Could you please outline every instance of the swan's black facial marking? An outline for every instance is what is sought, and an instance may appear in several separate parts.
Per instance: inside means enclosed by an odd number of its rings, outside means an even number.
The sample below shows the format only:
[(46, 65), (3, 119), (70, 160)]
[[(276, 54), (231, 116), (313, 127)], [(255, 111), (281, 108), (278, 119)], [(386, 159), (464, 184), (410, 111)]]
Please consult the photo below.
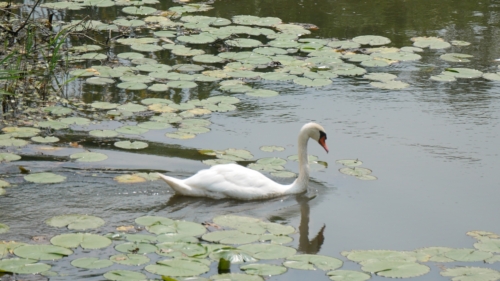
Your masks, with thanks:
[(326, 133), (322, 131), (320, 131), (320, 139), (324, 137), (325, 141), (327, 138)]
[(318, 141), (319, 144), (324, 148), (327, 153), (328, 153), (329, 149), (328, 151), (328, 148), (326, 144), (326, 141), (327, 137), (325, 132), (321, 131), (319, 131), (320, 133), (320, 137)]

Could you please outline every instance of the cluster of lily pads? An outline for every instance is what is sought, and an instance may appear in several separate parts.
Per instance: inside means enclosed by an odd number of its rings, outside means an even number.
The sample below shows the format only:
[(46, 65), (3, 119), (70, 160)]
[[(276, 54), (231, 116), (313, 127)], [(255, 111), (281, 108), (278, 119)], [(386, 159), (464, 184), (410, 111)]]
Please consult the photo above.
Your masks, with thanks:
[(375, 180), (378, 178), (372, 175), (371, 176), (372, 170), (366, 168), (360, 167), (359, 167), (363, 162), (358, 159), (343, 159), (341, 160), (337, 160), (336, 162), (345, 166), (347, 166), (338, 170), (340, 171), (340, 172), (347, 175), (356, 177), (357, 178), (361, 180)]
[[(361, 271), (340, 269), (346, 261), (323, 255), (299, 254), (295, 248), (283, 245), (293, 242), (292, 235), (297, 231), (292, 226), (269, 222), (254, 218), (231, 215), (224, 215), (216, 217), (210, 222), (202, 224), (156, 216), (143, 216), (135, 220), (136, 225), (129, 225), (117, 227), (115, 232), (104, 235), (81, 231), (98, 228), (104, 225), (106, 221), (94, 216), (73, 214), (53, 217), (45, 221), (49, 226), (67, 228), (73, 232), (56, 235), (50, 239), (50, 244), (32, 244), (12, 241), (8, 242), (0, 242), (0, 272), (20, 274), (40, 274), (50, 277), (63, 275), (67, 273), (53, 271), (51, 265), (63, 259), (74, 267), (94, 275), (101, 274), (108, 280), (138, 281), (148, 279), (144, 272), (159, 276), (164, 280), (219, 280), (252, 281), (264, 280), (264, 277), (285, 274), (289, 269), (308, 270), (323, 270), (330, 280), (361, 281), (370, 279), (373, 275), (392, 278), (409, 278), (427, 274), (431, 269), (424, 263), (471, 262), (483, 261), (491, 264), (500, 260), (500, 236), (492, 232), (480, 231), (471, 231), (466, 234), (478, 240), (472, 249), (456, 249), (444, 247), (431, 247), (408, 251), (374, 250), (361, 250), (345, 251), (341, 253), (347, 260), (361, 264)], [(440, 273), (457, 281), (462, 280), (491, 281), (500, 279), (500, 272), (484, 267), (471, 267), (460, 266), (452, 268), (445, 268)], [(227, 272), (205, 277), (211, 268), (217, 266)], [(83, 249), (85, 257), (71, 258), (77, 248)], [(110, 247), (114, 247), (115, 254), (108, 251), (92, 251)], [(8, 226), (0, 224), (0, 233), (8, 232)], [(122, 269), (127, 265), (131, 269)], [(121, 265), (119, 270), (115, 264)]]

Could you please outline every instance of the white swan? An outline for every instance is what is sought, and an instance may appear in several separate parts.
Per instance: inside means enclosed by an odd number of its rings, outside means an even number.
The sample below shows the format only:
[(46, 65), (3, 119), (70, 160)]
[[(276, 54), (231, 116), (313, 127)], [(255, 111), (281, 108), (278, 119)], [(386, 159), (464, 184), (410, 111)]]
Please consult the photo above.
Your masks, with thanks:
[(310, 138), (317, 141), (328, 153), (328, 148), (325, 142), (326, 138), (326, 133), (322, 126), (312, 122), (304, 125), (300, 131), (298, 138), (298, 148), (299, 174), (297, 179), (290, 185), (283, 185), (275, 182), (258, 172), (254, 170), (235, 164), (223, 164), (213, 166), (209, 169), (202, 170), (190, 177), (182, 180), (160, 174), (157, 174), (174, 189), (176, 193), (187, 196), (202, 197), (207, 197), (216, 199), (229, 198), (244, 200), (250, 200), (270, 198), (290, 194), (295, 194), (303, 192), (307, 190), (309, 179), (309, 168), (307, 156), (307, 143)]

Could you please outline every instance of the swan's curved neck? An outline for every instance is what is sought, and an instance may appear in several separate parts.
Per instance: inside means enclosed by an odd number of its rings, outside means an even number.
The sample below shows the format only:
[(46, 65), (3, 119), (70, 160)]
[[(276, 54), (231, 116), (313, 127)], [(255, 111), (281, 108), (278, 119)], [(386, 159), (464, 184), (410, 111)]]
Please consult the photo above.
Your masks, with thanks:
[(302, 192), (307, 190), (309, 179), (309, 167), (308, 160), (307, 145), (309, 137), (305, 132), (301, 131), (298, 138), (298, 153), (299, 171), (299, 175), (297, 179), (293, 183), (290, 188), (289, 192), (298, 193)]

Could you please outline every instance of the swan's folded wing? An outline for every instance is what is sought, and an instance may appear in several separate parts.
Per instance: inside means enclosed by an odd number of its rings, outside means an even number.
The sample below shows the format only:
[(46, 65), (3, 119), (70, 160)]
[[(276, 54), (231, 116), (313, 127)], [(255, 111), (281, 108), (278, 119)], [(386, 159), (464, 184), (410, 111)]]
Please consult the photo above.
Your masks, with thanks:
[(235, 164), (213, 166), (209, 169), (200, 171), (191, 177), (185, 180), (185, 183), (195, 189), (204, 191), (207, 197), (216, 198), (222, 198), (227, 197), (241, 199), (257, 199), (274, 197), (283, 193), (286, 187), (275, 182), (258, 172)]

